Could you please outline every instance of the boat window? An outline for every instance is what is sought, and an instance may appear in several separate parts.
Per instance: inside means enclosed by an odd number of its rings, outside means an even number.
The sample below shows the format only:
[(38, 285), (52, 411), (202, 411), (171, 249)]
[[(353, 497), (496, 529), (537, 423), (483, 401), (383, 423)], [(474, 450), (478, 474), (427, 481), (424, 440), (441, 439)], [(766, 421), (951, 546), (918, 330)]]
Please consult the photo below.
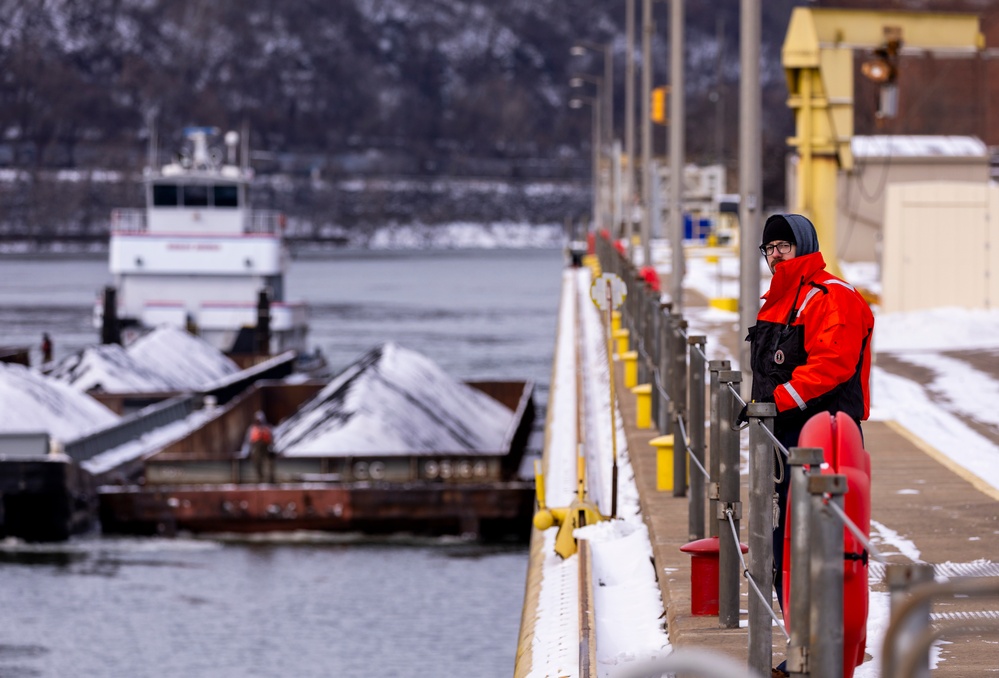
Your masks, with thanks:
[(238, 207), (238, 187), (234, 185), (215, 185), (213, 188), (214, 207), (232, 208)]
[(199, 184), (183, 185), (183, 205), (186, 207), (204, 207), (208, 206), (208, 186)]
[(171, 184), (154, 184), (152, 188), (153, 196), (153, 205), (157, 207), (173, 207), (178, 205), (178, 186)]

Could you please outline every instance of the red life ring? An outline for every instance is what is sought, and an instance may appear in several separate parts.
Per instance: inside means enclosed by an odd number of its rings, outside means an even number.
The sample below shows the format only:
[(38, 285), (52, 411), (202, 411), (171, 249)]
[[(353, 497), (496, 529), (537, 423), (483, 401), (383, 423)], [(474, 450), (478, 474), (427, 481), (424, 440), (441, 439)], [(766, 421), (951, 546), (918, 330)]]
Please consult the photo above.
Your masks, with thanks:
[[(840, 474), (847, 476), (848, 490), (844, 497), (844, 510), (847, 515), (868, 539), (870, 535), (871, 503), (870, 488), (870, 455), (864, 448), (859, 429), (853, 419), (841, 411), (835, 415), (821, 413), (814, 416), (803, 426), (798, 446), (823, 448), (826, 466), (821, 472)], [(844, 629), (844, 678), (852, 678), (856, 666), (863, 662), (866, 646), (866, 629), (869, 606), (868, 559), (864, 544), (844, 526), (844, 603), (843, 607)], [(783, 591), (785, 628), (791, 628), (789, 615), (791, 554), (790, 542), (791, 517), (789, 513), (784, 536)]]

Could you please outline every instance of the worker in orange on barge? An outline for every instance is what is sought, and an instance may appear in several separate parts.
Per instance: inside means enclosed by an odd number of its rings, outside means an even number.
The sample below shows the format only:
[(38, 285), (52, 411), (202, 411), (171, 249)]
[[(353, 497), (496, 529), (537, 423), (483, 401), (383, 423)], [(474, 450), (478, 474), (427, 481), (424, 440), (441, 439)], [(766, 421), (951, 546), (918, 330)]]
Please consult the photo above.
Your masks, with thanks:
[(275, 482), (274, 465), (273, 434), (270, 426), (267, 421), (263, 411), (257, 411), (254, 417), (254, 421), (249, 428), (247, 436), (250, 447), (250, 454), (256, 473), (258, 482)]

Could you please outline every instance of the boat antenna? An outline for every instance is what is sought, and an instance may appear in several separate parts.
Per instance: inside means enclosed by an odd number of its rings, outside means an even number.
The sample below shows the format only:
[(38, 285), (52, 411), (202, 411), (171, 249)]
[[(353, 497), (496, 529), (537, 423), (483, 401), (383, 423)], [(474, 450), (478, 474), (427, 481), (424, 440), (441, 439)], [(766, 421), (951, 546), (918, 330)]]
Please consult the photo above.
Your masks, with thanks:
[(239, 141), (239, 133), (233, 130), (229, 130), (225, 136), (225, 143), (227, 150), (227, 155), (226, 162), (230, 165), (235, 165), (236, 161), (236, 147)]
[(147, 154), (147, 166), (150, 168), (156, 168), (157, 152), (156, 109), (151, 107), (147, 112), (146, 116), (149, 135)]
[(249, 168), (248, 162), (250, 153), (249, 146), (249, 122), (244, 118), (242, 125), (242, 130), (241, 139), (242, 143), (241, 154), (241, 168), (243, 173), (248, 172)]

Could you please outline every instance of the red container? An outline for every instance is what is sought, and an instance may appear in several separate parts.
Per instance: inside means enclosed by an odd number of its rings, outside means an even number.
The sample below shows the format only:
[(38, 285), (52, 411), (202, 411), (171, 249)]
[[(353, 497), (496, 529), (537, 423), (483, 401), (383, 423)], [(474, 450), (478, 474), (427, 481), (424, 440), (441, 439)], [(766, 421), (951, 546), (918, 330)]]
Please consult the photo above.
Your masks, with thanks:
[[(719, 612), (719, 537), (710, 537), (685, 544), (680, 550), (692, 556), (691, 567), (691, 613), (695, 616), (717, 616)], [(748, 546), (744, 544), (739, 544), (743, 554), (748, 553)]]

